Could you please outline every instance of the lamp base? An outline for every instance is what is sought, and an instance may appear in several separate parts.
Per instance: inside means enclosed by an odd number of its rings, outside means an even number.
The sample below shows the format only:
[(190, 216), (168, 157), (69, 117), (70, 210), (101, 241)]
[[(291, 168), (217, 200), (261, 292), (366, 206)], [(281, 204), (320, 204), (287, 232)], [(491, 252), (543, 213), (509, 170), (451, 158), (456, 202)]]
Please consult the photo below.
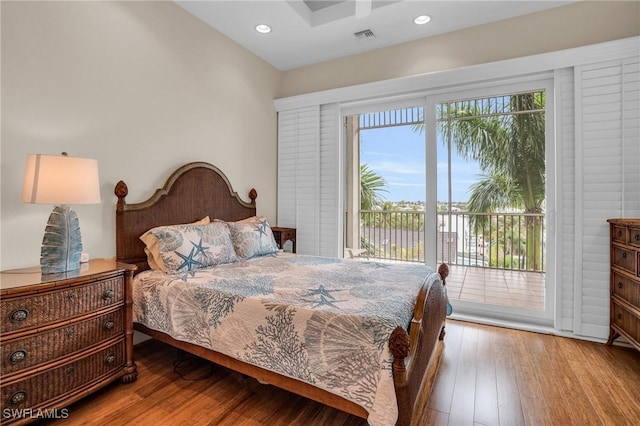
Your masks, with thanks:
[(82, 246), (79, 222), (76, 213), (68, 206), (67, 205), (56, 206), (49, 217), (42, 243), (40, 264), (42, 273), (45, 274), (58, 273), (78, 270), (80, 267), (80, 258), (82, 251)]

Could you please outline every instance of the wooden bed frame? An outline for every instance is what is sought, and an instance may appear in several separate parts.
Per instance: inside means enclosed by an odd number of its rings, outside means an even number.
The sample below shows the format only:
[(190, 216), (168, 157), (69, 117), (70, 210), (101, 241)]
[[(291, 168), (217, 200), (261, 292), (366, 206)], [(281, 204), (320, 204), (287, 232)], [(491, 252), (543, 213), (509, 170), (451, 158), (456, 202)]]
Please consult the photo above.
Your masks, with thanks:
[[(213, 165), (201, 161), (184, 165), (171, 174), (162, 188), (157, 190), (148, 200), (137, 204), (127, 204), (125, 200), (128, 193), (127, 185), (121, 180), (116, 186), (115, 193), (118, 198), (116, 213), (116, 256), (118, 261), (136, 265), (139, 272), (149, 269), (143, 243), (139, 237), (149, 229), (159, 226), (193, 222), (206, 216), (227, 221), (235, 221), (256, 215), (257, 192), (253, 189), (249, 192), (250, 203), (243, 201), (233, 190), (226, 176)], [(399, 413), (397, 425), (417, 425), (424, 412), (442, 348), (438, 341), (444, 338), (444, 324), (447, 301), (444, 290), (444, 282), (449, 270), (443, 263), (438, 270), (442, 278), (429, 286), (425, 284), (419, 292), (408, 334), (404, 328), (398, 326), (390, 336), (389, 347), (394, 357), (393, 374)], [(366, 419), (369, 415), (364, 408), (341, 397), (297, 380), (246, 363), (206, 348), (176, 340), (166, 334), (148, 328), (135, 322), (135, 329), (158, 340), (236, 371), (324, 404)]]

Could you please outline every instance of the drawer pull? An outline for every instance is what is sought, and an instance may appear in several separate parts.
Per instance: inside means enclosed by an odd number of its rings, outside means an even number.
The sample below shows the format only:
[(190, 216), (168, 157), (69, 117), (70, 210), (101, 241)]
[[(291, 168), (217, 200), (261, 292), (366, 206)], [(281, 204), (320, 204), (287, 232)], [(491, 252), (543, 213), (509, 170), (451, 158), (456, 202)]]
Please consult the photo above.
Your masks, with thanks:
[(25, 308), (20, 308), (22, 309), (17, 309), (11, 312), (10, 318), (11, 322), (16, 323), (24, 321), (28, 318), (29, 314), (29, 311)]
[(72, 375), (74, 373), (75, 369), (73, 365), (66, 367), (66, 374), (68, 375)]
[(66, 297), (69, 301), (73, 301), (75, 297), (75, 293), (73, 291), (69, 291)]
[(13, 405), (17, 405), (21, 404), (26, 401), (27, 395), (25, 391), (18, 391), (13, 394), (9, 399), (9, 403)]
[(104, 300), (112, 300), (115, 296), (115, 292), (111, 289), (109, 289), (104, 292), (103, 297)]
[(25, 360), (27, 354), (26, 350), (22, 349), (10, 353), (12, 354), (9, 355), (9, 360), (11, 364), (16, 364), (21, 362)]
[(73, 328), (69, 328), (66, 330), (66, 334), (68, 338), (71, 338), (72, 337), (74, 333), (74, 329)]
[(620, 320), (622, 320), (623, 316), (621, 313), (618, 313), (617, 315), (617, 319)]
[(634, 239), (636, 241), (640, 241), (640, 233), (636, 233), (638, 234), (635, 234)]
[(620, 230), (618, 230), (616, 235), (618, 236), (616, 237), (621, 237), (622, 235), (622, 231)]
[(106, 356), (104, 361), (105, 365), (109, 366), (114, 364), (115, 360), (115, 356), (112, 354), (110, 354)]
[(109, 331), (113, 329), (115, 324), (114, 321), (108, 320), (110, 321), (106, 321), (104, 325), (104, 330), (105, 330)]
[(627, 258), (627, 252), (623, 252), (622, 254), (622, 258), (625, 259)]
[(623, 288), (623, 284), (622, 282), (618, 282), (618, 288), (621, 289)]

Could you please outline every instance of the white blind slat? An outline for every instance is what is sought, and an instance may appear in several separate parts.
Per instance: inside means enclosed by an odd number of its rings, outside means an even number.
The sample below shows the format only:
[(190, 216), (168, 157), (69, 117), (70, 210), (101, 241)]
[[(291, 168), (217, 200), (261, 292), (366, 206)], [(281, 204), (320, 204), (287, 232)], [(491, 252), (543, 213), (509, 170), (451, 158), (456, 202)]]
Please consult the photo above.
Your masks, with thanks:
[(576, 165), (575, 171), (576, 193), (576, 219), (575, 284), (575, 310), (574, 325), (577, 333), (587, 336), (604, 338), (608, 336), (609, 312), (609, 227), (605, 219), (613, 217), (630, 217), (640, 215), (634, 194), (640, 192), (640, 176), (635, 172), (640, 154), (636, 152), (640, 143), (634, 131), (626, 131), (637, 127), (637, 120), (632, 119), (636, 109), (635, 97), (640, 93), (638, 82), (640, 74), (637, 58), (633, 60), (618, 60), (576, 67), (575, 77), (576, 127)]
[(278, 224), (282, 226), (295, 227), (297, 231), (297, 251), (301, 254), (336, 256), (340, 255), (341, 235), (339, 197), (339, 141), (338, 137), (339, 125), (339, 109), (337, 104), (332, 104), (282, 112), (279, 117), (278, 212)]

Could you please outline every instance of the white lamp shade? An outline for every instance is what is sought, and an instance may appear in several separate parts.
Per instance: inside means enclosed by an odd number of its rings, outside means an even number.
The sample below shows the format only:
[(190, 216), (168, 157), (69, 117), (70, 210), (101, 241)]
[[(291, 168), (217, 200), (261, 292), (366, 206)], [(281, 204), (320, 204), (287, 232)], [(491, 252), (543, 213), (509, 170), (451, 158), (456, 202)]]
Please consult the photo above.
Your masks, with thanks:
[(73, 204), (95, 204), (101, 202), (97, 160), (73, 157), (35, 154), (31, 154), (27, 156), (22, 195), (22, 203), (66, 205)]

